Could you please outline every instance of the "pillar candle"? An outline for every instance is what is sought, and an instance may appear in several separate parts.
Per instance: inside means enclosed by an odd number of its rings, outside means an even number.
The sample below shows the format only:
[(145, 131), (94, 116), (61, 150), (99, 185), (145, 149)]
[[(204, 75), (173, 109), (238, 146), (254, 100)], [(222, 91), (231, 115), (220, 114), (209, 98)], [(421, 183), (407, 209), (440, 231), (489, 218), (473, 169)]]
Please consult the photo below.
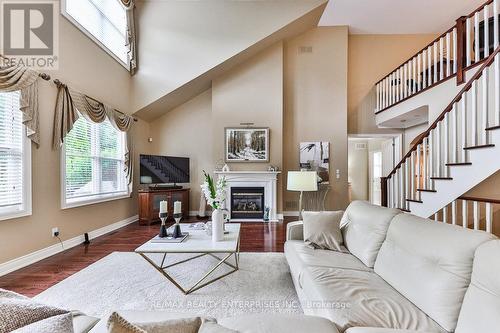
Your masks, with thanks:
[(182, 205), (181, 201), (175, 201), (174, 204), (174, 214), (180, 214), (182, 209), (181, 210)]
[(159, 212), (162, 213), (167, 213), (167, 201), (163, 200), (164, 201), (160, 201), (160, 208)]

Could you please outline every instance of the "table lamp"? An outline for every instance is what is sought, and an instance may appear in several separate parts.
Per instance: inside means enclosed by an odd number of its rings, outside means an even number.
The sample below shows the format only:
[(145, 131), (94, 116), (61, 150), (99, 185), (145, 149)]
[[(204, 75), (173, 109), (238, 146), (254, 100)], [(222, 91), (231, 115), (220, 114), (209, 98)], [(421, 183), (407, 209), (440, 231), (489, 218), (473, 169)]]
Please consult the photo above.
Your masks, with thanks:
[(292, 191), (300, 191), (299, 204), (299, 218), (302, 218), (302, 199), (304, 191), (318, 191), (317, 177), (317, 173), (314, 171), (289, 171), (287, 178), (287, 190)]

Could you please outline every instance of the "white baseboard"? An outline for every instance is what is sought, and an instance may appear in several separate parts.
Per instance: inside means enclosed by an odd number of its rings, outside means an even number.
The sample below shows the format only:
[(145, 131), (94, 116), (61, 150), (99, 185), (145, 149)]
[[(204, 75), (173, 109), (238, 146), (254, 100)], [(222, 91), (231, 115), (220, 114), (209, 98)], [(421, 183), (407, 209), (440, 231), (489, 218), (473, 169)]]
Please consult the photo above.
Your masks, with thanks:
[[(62, 245), (58, 243), (31, 253), (18, 258), (13, 259), (7, 262), (0, 264), (0, 276), (2, 276), (32, 264), (56, 254), (81, 244), (84, 242), (84, 235), (80, 235), (64, 241), (63, 240)], [(97, 237), (101, 236), (135, 222), (138, 220), (138, 215), (136, 215), (117, 222), (89, 232), (89, 239), (93, 239)]]
[(284, 214), (276, 214), (277, 219), (279, 220), (283, 220), (284, 216)]

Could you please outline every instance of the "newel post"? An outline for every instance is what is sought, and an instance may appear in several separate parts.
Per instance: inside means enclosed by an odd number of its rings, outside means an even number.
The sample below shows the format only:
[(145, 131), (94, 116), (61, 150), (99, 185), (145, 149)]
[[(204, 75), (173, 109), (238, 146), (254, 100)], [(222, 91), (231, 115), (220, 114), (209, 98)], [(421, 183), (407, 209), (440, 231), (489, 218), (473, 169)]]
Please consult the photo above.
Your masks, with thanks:
[(456, 53), (457, 59), (454, 60), (457, 62), (457, 72), (456, 77), (457, 85), (463, 84), (465, 81), (464, 71), (465, 67), (466, 51), (465, 45), (466, 35), (466, 31), (465, 27), (466, 23), (466, 17), (462, 16), (456, 20), (457, 38), (457, 43), (456, 47), (457, 47)]
[(388, 203), (387, 186), (387, 182), (388, 178), (386, 177), (381, 177), (381, 206), (386, 207), (388, 207)]

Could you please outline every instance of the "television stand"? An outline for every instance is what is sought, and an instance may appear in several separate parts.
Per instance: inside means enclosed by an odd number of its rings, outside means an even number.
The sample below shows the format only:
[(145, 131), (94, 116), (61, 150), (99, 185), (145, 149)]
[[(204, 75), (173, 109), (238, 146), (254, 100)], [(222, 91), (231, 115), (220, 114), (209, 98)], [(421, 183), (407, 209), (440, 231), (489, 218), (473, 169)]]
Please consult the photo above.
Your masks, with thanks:
[(175, 184), (155, 184), (149, 186), (149, 189), (154, 190), (159, 190), (166, 189), (164, 190), (173, 189), (182, 189), (183, 187), (179, 185)]
[(178, 189), (158, 187), (150, 187), (152, 188), (139, 189), (138, 193), (139, 209), (139, 224), (144, 225), (148, 225), (160, 221), (159, 216), (159, 211), (160, 201), (167, 200), (168, 210), (169, 222), (173, 220), (174, 202), (177, 201), (182, 201), (182, 217), (186, 219), (189, 215), (189, 188)]

